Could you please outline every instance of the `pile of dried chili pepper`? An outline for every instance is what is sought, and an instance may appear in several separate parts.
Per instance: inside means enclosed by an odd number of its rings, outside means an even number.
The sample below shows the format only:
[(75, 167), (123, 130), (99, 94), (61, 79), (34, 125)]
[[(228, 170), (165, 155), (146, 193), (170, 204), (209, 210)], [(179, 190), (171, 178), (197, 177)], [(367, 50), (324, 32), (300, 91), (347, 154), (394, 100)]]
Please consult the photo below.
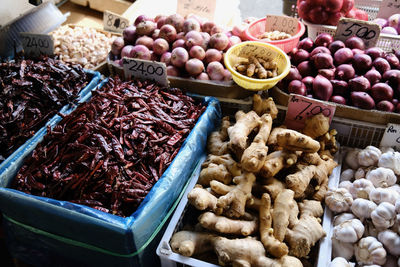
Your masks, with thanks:
[(79, 93), (88, 83), (91, 77), (85, 73), (79, 65), (67, 65), (61, 61), (46, 57), (36, 60), (14, 60), (0, 63), (0, 163), (3, 161), (28, 139), (34, 135), (36, 131), (45, 125), (45, 123), (65, 105), (75, 101)]
[(64, 117), (60, 123), (49, 132), (20, 170), (16, 177), (14, 187), (26, 193), (53, 198), (59, 200), (65, 200), (89, 206), (102, 211), (125, 217), (133, 213), (175, 157), (185, 139), (204, 110), (204, 106), (195, 104), (193, 99), (183, 94), (178, 88), (162, 88), (148, 82), (133, 81), (125, 82), (110, 78), (109, 82), (99, 90), (94, 92), (91, 100), (81, 105), (69, 115)]

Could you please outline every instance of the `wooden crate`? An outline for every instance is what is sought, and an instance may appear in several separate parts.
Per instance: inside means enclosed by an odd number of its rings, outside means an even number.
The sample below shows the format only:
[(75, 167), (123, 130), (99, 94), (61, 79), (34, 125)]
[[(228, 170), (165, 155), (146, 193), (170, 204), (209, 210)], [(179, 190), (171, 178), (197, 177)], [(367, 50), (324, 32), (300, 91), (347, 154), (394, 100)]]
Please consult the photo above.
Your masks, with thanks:
[(122, 0), (69, 0), (73, 3), (84, 6), (88, 6), (92, 9), (102, 12), (106, 10), (119, 14), (123, 14), (132, 4), (133, 2)]

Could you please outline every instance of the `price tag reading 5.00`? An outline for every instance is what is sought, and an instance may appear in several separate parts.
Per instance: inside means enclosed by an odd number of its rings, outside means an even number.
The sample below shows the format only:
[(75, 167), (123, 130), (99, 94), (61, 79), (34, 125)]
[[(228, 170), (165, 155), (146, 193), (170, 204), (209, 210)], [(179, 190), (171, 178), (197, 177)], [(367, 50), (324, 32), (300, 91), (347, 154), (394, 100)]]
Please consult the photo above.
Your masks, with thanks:
[(122, 33), (125, 28), (129, 26), (129, 20), (114, 13), (106, 10), (103, 14), (103, 26), (104, 30), (105, 30)]
[(337, 40), (345, 41), (349, 38), (353, 36), (357, 36), (363, 40), (367, 48), (375, 46), (379, 37), (381, 29), (378, 24), (366, 21), (358, 20), (347, 18), (342, 18), (339, 22), (337, 28), (335, 36), (336, 41)]
[(22, 39), (22, 45), (24, 50), (24, 54), (33, 57), (37, 57), (41, 55), (53, 55), (54, 53), (54, 45), (51, 36), (45, 34), (25, 33), (20, 33), (20, 35)]
[(269, 32), (277, 30), (278, 31), (285, 32), (293, 36), (297, 33), (298, 23), (298, 22), (297, 18), (290, 17), (286, 16), (272, 15), (267, 15), (266, 17), (265, 32)]
[(325, 116), (330, 118), (330, 123), (334, 115), (336, 108), (335, 104), (329, 104), (315, 99), (311, 99), (300, 95), (291, 94), (289, 98), (288, 107), (285, 120), (285, 125), (292, 129), (298, 130), (303, 129), (305, 121), (307, 118), (321, 113)]
[(153, 80), (163, 86), (168, 86), (167, 72), (165, 63), (129, 58), (123, 57), (123, 66), (125, 75), (125, 79), (130, 80), (128, 79), (136, 78), (149, 80)]

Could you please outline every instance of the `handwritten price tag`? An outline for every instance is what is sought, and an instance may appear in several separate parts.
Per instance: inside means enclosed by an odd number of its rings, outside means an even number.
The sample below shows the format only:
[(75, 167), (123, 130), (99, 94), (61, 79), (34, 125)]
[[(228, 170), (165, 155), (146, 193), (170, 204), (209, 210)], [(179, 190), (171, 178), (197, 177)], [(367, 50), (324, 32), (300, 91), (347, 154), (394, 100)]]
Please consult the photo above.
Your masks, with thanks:
[(338, 40), (344, 41), (353, 36), (357, 36), (363, 40), (367, 48), (376, 46), (377, 41), (379, 37), (381, 29), (379, 25), (375, 23), (367, 21), (357, 20), (349, 18), (341, 18), (338, 24), (335, 35), (335, 39)]
[(395, 14), (400, 13), (400, 1), (398, 0), (383, 0), (380, 5), (378, 15), (377, 13), (377, 18), (388, 18), (392, 15)]
[(210, 20), (214, 20), (214, 16), (216, 7), (216, 0), (203, 0), (199, 1), (193, 0), (178, 0), (177, 5), (177, 13), (183, 16), (190, 15), (188, 14), (193, 14), (206, 18)]
[(258, 58), (262, 58), (266, 60), (270, 60), (272, 58), (277, 61), (284, 60), (284, 58), (282, 55), (275, 51), (262, 46), (258, 46), (250, 43), (245, 42), (243, 46), (234, 52), (235, 56), (246, 58), (248, 58), (252, 56), (257, 56)]
[(385, 147), (389, 146), (390, 147), (394, 147), (398, 150), (400, 150), (400, 126), (399, 124), (395, 124), (389, 123), (387, 126), (381, 141), (380, 146), (385, 146)]
[(307, 118), (321, 113), (327, 117), (329, 117), (331, 122), (335, 112), (336, 106), (333, 104), (326, 103), (315, 99), (311, 99), (303, 96), (294, 94), (290, 94), (288, 105), (288, 109), (286, 115), (285, 121), (285, 125), (292, 129), (298, 130), (303, 129), (305, 121)]
[(45, 34), (25, 33), (20, 33), (20, 35), (22, 39), (22, 45), (24, 50), (24, 54), (33, 57), (37, 57), (41, 55), (53, 55), (54, 53), (54, 45), (51, 36)]
[(140, 79), (153, 80), (163, 86), (168, 86), (167, 72), (165, 63), (129, 58), (123, 57), (123, 67), (125, 75), (125, 79), (139, 78)]
[(286, 16), (272, 15), (268, 15), (266, 16), (266, 20), (265, 31), (268, 32), (275, 31), (275, 30), (288, 33), (289, 34), (293, 36), (297, 33), (298, 23), (298, 19), (296, 18)]
[(119, 15), (112, 12), (106, 10), (103, 14), (103, 26), (104, 30), (122, 33), (125, 28), (129, 26), (129, 20)]

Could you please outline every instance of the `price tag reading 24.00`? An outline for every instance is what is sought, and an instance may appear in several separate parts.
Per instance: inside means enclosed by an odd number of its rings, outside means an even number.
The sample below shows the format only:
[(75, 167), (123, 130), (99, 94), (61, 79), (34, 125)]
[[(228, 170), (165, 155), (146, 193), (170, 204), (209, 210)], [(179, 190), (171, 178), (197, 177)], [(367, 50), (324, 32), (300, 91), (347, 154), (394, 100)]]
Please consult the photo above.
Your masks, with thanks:
[(45, 34), (25, 33), (20, 33), (20, 34), (22, 41), (22, 45), (24, 50), (24, 54), (33, 57), (37, 57), (41, 55), (53, 55), (54, 53), (54, 45), (51, 36)]
[(357, 36), (363, 40), (367, 48), (375, 46), (379, 37), (381, 29), (379, 25), (375, 23), (366, 21), (358, 20), (347, 18), (343, 18), (339, 20), (335, 36), (336, 41), (337, 40), (345, 41), (349, 38), (353, 36)]
[(296, 18), (286, 16), (272, 15), (267, 15), (266, 17), (265, 30), (267, 32), (275, 31), (275, 30), (288, 33), (289, 34), (293, 36), (297, 33), (298, 23), (298, 19)]
[(298, 130), (303, 129), (305, 121), (307, 118), (321, 113), (325, 116), (330, 118), (330, 123), (334, 115), (336, 108), (335, 104), (329, 104), (315, 99), (311, 99), (300, 95), (291, 94), (289, 98), (288, 105), (288, 109), (286, 115), (285, 121), (285, 125), (292, 129)]
[(136, 78), (149, 80), (153, 80), (163, 86), (168, 86), (167, 72), (165, 63), (129, 58), (123, 57), (123, 66), (125, 75), (125, 79), (130, 80), (128, 79)]

